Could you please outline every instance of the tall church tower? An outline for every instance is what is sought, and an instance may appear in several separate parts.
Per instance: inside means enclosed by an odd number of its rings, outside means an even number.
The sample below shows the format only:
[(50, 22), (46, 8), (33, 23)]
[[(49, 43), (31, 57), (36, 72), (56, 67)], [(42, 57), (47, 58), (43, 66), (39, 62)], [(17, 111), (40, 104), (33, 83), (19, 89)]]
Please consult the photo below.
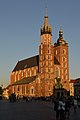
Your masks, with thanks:
[(48, 21), (48, 15), (45, 15), (44, 20), (44, 22), (41, 28), (40, 33), (40, 39), (39, 54), (39, 69), (41, 84), (41, 90), (42, 96), (48, 96), (52, 95), (54, 82), (54, 51), (52, 43), (52, 28), (49, 24)]
[(59, 32), (59, 37), (56, 43), (54, 43), (54, 53), (57, 60), (59, 61), (60, 65), (60, 75), (61, 83), (64, 89), (65, 88), (68, 92), (69, 90), (69, 69), (68, 56), (68, 43), (64, 40), (63, 36), (63, 32), (61, 28)]

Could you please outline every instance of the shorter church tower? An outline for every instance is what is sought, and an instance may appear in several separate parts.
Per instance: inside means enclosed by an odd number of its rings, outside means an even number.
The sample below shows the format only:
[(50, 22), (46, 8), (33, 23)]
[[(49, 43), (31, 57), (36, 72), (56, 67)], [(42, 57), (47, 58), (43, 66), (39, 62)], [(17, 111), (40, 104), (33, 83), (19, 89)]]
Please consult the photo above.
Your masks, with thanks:
[(69, 61), (68, 56), (68, 43), (64, 40), (63, 35), (63, 31), (61, 28), (59, 32), (59, 37), (56, 43), (54, 43), (54, 53), (56, 58), (59, 62), (60, 64), (59, 73), (57, 77), (60, 77), (61, 83), (64, 89), (65, 88), (68, 92), (69, 90), (69, 66), (68, 59)]

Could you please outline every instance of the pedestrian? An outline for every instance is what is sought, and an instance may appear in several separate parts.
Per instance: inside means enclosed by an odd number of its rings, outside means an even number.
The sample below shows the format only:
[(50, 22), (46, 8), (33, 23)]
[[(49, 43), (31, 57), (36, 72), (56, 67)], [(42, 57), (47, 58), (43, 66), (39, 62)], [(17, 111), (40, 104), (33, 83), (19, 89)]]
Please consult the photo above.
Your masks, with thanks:
[(71, 103), (69, 98), (66, 98), (65, 103), (65, 115), (67, 119), (69, 119), (70, 113), (70, 111)]
[(59, 112), (59, 116), (60, 120), (65, 120), (65, 102), (64, 98), (61, 97), (59, 100), (59, 104), (58, 108)]
[(73, 103), (74, 112), (76, 112), (77, 108), (77, 98), (74, 98)]
[(59, 112), (58, 108), (59, 104), (59, 98), (57, 97), (58, 98), (54, 99), (53, 103), (54, 101), (54, 110), (56, 113), (56, 120), (59, 120)]

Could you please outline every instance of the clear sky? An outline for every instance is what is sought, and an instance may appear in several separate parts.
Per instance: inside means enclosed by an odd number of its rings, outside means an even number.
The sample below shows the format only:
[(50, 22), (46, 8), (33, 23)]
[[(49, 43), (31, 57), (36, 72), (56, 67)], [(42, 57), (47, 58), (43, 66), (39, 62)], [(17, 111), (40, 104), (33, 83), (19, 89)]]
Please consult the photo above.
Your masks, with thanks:
[(45, 12), (45, 7), (47, 3), (49, 22), (52, 27), (53, 31), (53, 33), (52, 31), (53, 37), (53, 44), (55, 43), (58, 38), (58, 36), (60, 28), (64, 29), (63, 30), (63, 35), (64, 39), (68, 42), (69, 46), (69, 67), (70, 79), (75, 79), (79, 77), (80, 77), (80, 0), (0, 0), (0, 84), (2, 84), (5, 86), (9, 84), (10, 80), (10, 74), (13, 69), (18, 61), (33, 56), (37, 55), (40, 43), (40, 29), (42, 24), (43, 24)]

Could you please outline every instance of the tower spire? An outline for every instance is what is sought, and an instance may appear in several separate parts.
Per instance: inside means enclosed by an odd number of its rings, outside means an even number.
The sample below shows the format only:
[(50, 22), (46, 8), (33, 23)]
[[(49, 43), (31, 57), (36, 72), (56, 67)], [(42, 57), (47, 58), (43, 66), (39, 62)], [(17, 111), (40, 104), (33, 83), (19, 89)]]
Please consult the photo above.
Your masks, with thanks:
[(47, 7), (46, 5), (45, 11), (44, 22), (41, 28), (41, 35), (44, 34), (52, 34), (52, 27), (49, 25), (48, 20), (48, 16)]
[(48, 16), (48, 8), (46, 3), (45, 10), (45, 16)]

